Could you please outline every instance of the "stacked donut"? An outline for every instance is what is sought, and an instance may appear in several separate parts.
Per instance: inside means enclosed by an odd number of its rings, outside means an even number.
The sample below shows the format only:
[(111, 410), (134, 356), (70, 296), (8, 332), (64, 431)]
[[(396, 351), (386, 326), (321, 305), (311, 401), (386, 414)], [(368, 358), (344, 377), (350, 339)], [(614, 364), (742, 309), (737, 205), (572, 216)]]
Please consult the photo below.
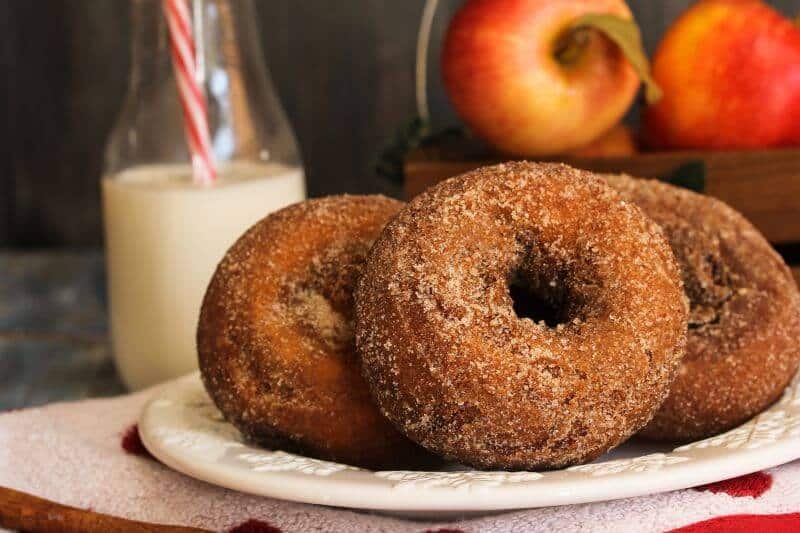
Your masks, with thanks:
[(198, 329), (199, 362), (205, 386), (224, 416), (253, 442), (369, 468), (424, 468), (444, 459), (484, 469), (549, 469), (590, 461), (637, 434), (645, 438), (684, 441), (713, 435), (741, 424), (776, 401), (800, 364), (800, 297), (787, 266), (747, 221), (721, 202), (664, 184), (621, 176), (601, 176), (556, 164), (511, 163), (483, 168), (443, 182), (406, 204), (378, 196), (339, 196), (302, 202), (272, 214), (255, 225), (230, 249), (214, 275), (204, 301)]

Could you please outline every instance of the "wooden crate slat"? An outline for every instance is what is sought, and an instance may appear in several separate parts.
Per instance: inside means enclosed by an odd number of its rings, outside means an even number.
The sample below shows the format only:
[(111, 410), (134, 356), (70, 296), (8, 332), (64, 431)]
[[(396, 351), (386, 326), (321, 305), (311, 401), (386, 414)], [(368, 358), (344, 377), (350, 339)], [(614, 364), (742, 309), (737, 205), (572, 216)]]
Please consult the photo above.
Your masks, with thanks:
[[(718, 152), (674, 152), (646, 153), (624, 158), (562, 158), (558, 159), (574, 166), (600, 172), (624, 172), (643, 177), (659, 177), (668, 175), (684, 164), (700, 160), (706, 162), (706, 192), (726, 202), (741, 212), (759, 228), (772, 243), (800, 242), (800, 149), (776, 149), (769, 150)], [(406, 177), (405, 194), (410, 198), (439, 181), (478, 167), (499, 162), (503, 159), (472, 143), (450, 143), (440, 146), (431, 146), (415, 150), (407, 158), (405, 168)]]

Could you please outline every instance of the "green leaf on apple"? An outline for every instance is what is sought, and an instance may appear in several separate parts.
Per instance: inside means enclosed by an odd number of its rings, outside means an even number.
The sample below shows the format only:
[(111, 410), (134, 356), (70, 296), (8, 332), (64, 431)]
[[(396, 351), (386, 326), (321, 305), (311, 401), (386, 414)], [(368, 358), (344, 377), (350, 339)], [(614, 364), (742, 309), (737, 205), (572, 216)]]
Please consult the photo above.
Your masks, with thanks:
[(706, 184), (706, 166), (704, 160), (694, 160), (683, 164), (675, 169), (668, 175), (661, 178), (664, 181), (672, 185), (684, 188), (700, 193), (704, 193)]
[(428, 125), (418, 116), (414, 116), (399, 127), (395, 133), (382, 150), (375, 165), (377, 174), (386, 178), (397, 184), (402, 184), (404, 177), (404, 160), (406, 155), (420, 144), (428, 129)]
[[(608, 14), (596, 13), (590, 13), (580, 16), (572, 25), (573, 42), (580, 46), (580, 31), (584, 29), (593, 29), (599, 31), (618, 46), (645, 85), (645, 96), (648, 103), (654, 103), (662, 97), (662, 91), (651, 75), (650, 64), (642, 43), (641, 33), (638, 26), (634, 20)], [(570, 46), (565, 46), (564, 51), (569, 54)]]
[(432, 131), (430, 125), (416, 114), (400, 126), (381, 152), (375, 165), (375, 170), (379, 175), (388, 179), (398, 185), (402, 185), (404, 178), (404, 169), (405, 157), (413, 150), (419, 147), (442, 139), (446, 137), (463, 137), (467, 134), (463, 127), (453, 126)]

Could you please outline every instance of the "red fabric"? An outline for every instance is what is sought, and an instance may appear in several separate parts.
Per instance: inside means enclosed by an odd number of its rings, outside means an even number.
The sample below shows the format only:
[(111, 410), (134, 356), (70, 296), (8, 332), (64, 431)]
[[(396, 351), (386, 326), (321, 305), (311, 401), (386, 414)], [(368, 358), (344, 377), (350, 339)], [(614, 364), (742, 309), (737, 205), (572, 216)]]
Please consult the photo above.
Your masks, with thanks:
[(771, 488), (773, 481), (772, 475), (762, 472), (757, 472), (751, 474), (731, 479), (713, 483), (695, 488), (696, 491), (710, 492), (715, 494), (720, 493), (724, 493), (734, 497), (748, 497), (757, 498), (764, 494)]
[(266, 522), (259, 520), (251, 519), (230, 529), (228, 533), (281, 533), (280, 529)]
[(777, 515), (734, 515), (719, 517), (672, 530), (667, 533), (796, 533), (800, 531), (800, 513)]
[(142, 442), (138, 430), (138, 425), (133, 423), (124, 433), (121, 440), (121, 446), (125, 452), (151, 459), (154, 459)]

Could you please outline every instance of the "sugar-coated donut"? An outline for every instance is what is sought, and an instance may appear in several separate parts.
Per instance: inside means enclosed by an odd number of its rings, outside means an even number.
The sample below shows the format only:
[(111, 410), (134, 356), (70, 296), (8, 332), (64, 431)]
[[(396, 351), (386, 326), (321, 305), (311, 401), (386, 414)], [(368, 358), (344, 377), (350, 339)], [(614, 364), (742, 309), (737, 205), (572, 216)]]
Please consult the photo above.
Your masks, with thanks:
[(654, 418), (640, 434), (653, 439), (684, 441), (711, 436), (739, 425), (775, 402), (797, 371), (800, 357), (800, 296), (789, 269), (763, 237), (745, 218), (721, 201), (653, 180), (640, 180), (625, 176), (608, 176), (609, 183), (637, 205), (664, 229), (681, 267), (684, 284), (691, 306), (686, 354), (669, 396)]
[(360, 370), (353, 337), (353, 288), (369, 249), (386, 222), (398, 211), (402, 203), (380, 196), (338, 196), (298, 203), (268, 216), (245, 233), (228, 252), (214, 274), (203, 303), (197, 338), (201, 373), (208, 392), (225, 417), (248, 438), (262, 444), (365, 467), (383, 468), (408, 467), (431, 459), (424, 450), (401, 435), (375, 408)]
[(512, 163), (480, 169), (441, 183), (413, 200), (387, 225), (371, 251), (356, 290), (356, 342), (373, 396), (384, 414), (415, 441), (446, 458), (481, 468), (522, 469), (554, 468), (589, 461), (624, 441), (648, 422), (666, 396), (684, 350), (688, 310), (677, 264), (660, 228), (596, 175), (557, 164)]

